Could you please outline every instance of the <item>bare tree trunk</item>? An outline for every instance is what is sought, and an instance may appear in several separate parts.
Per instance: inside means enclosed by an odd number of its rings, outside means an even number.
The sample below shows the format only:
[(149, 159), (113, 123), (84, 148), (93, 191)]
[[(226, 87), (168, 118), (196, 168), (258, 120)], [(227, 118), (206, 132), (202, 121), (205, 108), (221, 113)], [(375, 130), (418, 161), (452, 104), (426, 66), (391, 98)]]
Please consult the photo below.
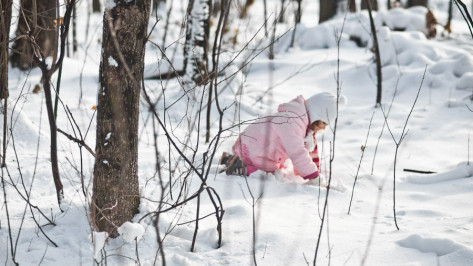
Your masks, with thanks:
[(100, 67), (100, 87), (98, 95), (96, 142), (96, 159), (94, 168), (93, 192), (91, 209), (93, 222), (97, 230), (108, 232), (111, 237), (117, 236), (117, 227), (129, 220), (138, 212), (139, 200), (139, 187), (137, 171), (139, 104), (141, 84), (144, 65), (145, 46), (147, 39), (147, 27), (149, 19), (150, 0), (137, 0), (129, 3), (119, 0), (114, 0), (115, 4), (113, 8), (105, 10), (102, 50), (102, 57)]
[(212, 4), (212, 0), (190, 0), (187, 11), (186, 40), (184, 51), (184, 69), (188, 77), (198, 85), (206, 84), (208, 80), (208, 56), (210, 21), (210, 12)]
[[(56, 37), (56, 31), (55, 27), (56, 13), (56, 4), (55, 0), (21, 0), (21, 5), (17, 30), (16, 35), (18, 36), (30, 34), (35, 37), (35, 40), (45, 57), (51, 56), (57, 48)], [(18, 38), (15, 42), (12, 48), (13, 52), (11, 59), (12, 66), (17, 67), (23, 70), (29, 69), (32, 65), (33, 59), (33, 50), (27, 38)]]
[[(248, 14), (248, 11), (250, 7), (255, 1), (256, 0), (246, 0), (245, 3), (246, 4), (242, 7), (239, 17), (242, 18), (246, 18)], [(281, 0), (283, 1), (285, 0)]]
[(372, 33), (373, 41), (373, 52), (375, 53), (375, 57), (377, 74), (377, 89), (376, 102), (376, 106), (380, 106), (381, 105), (382, 97), (382, 70), (380, 54), (379, 49), (379, 45), (377, 37), (376, 28), (374, 22), (373, 16), (372, 15), (372, 11), (371, 2), (367, 2), (368, 11), (370, 20), (370, 25)]
[(1, 0), (0, 3), (0, 65), (0, 99), (7, 99), (9, 95), (8, 86), (8, 59), (9, 36), (11, 20), (12, 6), (12, 0)]
[(0, 3), (0, 99), (4, 99), (3, 112), (3, 129), (2, 154), (1, 167), (6, 167), (6, 156), (7, 134), (7, 106), (9, 94), (8, 85), (8, 68), (9, 64), (8, 60), (9, 56), (8, 50), (9, 44), (9, 36), (11, 20), (12, 6), (13, 0), (1, 0)]
[(264, 12), (263, 10), (264, 18), (264, 27), (265, 37), (268, 37), (267, 19), (268, 18), (267, 15), (267, 0), (263, 0), (263, 6)]
[(448, 33), (451, 33), (451, 25), (453, 9), (453, 0), (450, 0), (449, 2), (448, 17), (446, 25), (445, 24), (444, 28)]
[(337, 8), (337, 1), (335, 0), (320, 0), (320, 8), (319, 23), (321, 23), (331, 18), (336, 14)]
[(100, 0), (93, 0), (92, 3), (92, 7), (93, 13), (100, 13), (101, 11), (101, 9)]
[(285, 1), (287, 0), (281, 0), (281, 5), (279, 15), (278, 22), (280, 23), (284, 23), (284, 13), (286, 7), (285, 5)]
[(77, 31), (76, 14), (77, 14), (76, 10), (76, 6), (74, 4), (72, 19), (72, 29), (73, 47), (73, 53), (74, 55), (77, 51)]
[[(374, 11), (378, 10), (378, 1), (376, 0), (362, 0), (361, 3), (361, 10), (365, 10), (368, 9), (368, 1), (370, 2), (371, 6), (371, 10), (376, 10)], [(355, 0), (351, 0), (353, 1)]]
[(348, 10), (353, 13), (356, 13), (357, 12), (356, 1), (354, 0), (347, 0), (347, 2)]
[(428, 5), (428, 0), (408, 0), (407, 6), (409, 7), (418, 6), (422, 6), (427, 7)]
[(297, 4), (296, 19), (295, 23), (298, 24), (301, 22), (302, 10), (302, 0), (297, 0)]

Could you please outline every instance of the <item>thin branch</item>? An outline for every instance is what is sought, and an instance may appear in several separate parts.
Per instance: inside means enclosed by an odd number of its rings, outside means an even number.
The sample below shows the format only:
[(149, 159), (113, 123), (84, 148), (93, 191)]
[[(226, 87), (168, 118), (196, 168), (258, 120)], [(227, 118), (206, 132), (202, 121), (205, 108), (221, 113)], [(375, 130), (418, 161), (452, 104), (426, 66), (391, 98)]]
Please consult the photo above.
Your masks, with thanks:
[(86, 148), (92, 156), (96, 157), (96, 155), (90, 147), (82, 140), (80, 140), (65, 132), (59, 128), (57, 128), (57, 131), (65, 136), (70, 140), (76, 143), (80, 146), (82, 146)]
[(352, 190), (349, 207), (348, 212), (347, 214), (349, 215), (350, 213), (352, 202), (354, 194), (355, 187), (361, 165), (366, 147), (369, 136), (370, 131), (372, 123), (372, 122), (375, 112), (373, 112), (373, 113), (370, 120), (367, 134), (364, 145), (361, 148), (362, 152), (360, 158), (360, 159), (357, 170), (354, 180)]

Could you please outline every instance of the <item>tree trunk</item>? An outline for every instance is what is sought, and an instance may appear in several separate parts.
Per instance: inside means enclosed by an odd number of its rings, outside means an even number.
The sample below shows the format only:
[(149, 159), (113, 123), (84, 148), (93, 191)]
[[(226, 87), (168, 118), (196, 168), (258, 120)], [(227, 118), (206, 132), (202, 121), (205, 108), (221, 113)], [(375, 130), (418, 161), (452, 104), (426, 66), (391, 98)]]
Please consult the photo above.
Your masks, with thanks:
[(297, 4), (296, 19), (296, 24), (299, 24), (301, 22), (302, 10), (302, 0), (297, 0)]
[(241, 11), (239, 17), (242, 18), (246, 18), (248, 14), (248, 9), (249, 11), (250, 6), (254, 4), (255, 0), (246, 0), (245, 3), (245, 4), (241, 9)]
[(284, 13), (286, 12), (284, 12), (286, 7), (285, 2), (287, 0), (281, 0), (281, 5), (279, 15), (278, 22), (280, 23), (284, 23), (285, 18), (284, 17)]
[(427, 7), (428, 5), (428, 0), (408, 0), (407, 6), (409, 7), (418, 6), (422, 6)]
[(73, 9), (72, 24), (72, 36), (73, 42), (72, 40), (73, 46), (73, 54), (76, 54), (77, 52), (77, 45), (78, 47), (77, 38), (77, 28), (76, 17), (77, 11), (76, 6), (75, 4)]
[(108, 232), (111, 237), (117, 236), (117, 228), (123, 223), (130, 220), (138, 212), (139, 200), (139, 186), (137, 173), (139, 104), (141, 83), (144, 66), (145, 44), (147, 40), (147, 27), (149, 19), (150, 0), (136, 0), (128, 3), (120, 0), (114, 0), (115, 6), (111, 9), (106, 9), (104, 15), (102, 54), (99, 77), (100, 85), (98, 96), (96, 140), (96, 159), (94, 167), (93, 193), (91, 211), (93, 220), (97, 230)]
[(361, 3), (361, 10), (365, 10), (368, 9), (368, 1), (370, 1), (371, 5), (371, 10), (376, 10), (374, 11), (378, 10), (378, 1), (376, 0), (362, 0)]
[(208, 80), (208, 52), (209, 42), (210, 20), (210, 13), (212, 2), (211, 0), (190, 0), (187, 11), (186, 40), (184, 51), (184, 68), (187, 77), (188, 77), (198, 85), (206, 84)]
[[(45, 57), (51, 56), (55, 51), (57, 46), (56, 39), (55, 21), (56, 17), (56, 0), (21, 0), (21, 5), (19, 19), (16, 34), (18, 36), (30, 34), (35, 37), (35, 39)], [(27, 38), (21, 38), (16, 40), (12, 48), (13, 52), (11, 59), (12, 66), (25, 70), (29, 69), (32, 65), (33, 57), (33, 50)]]
[(320, 0), (320, 8), (319, 23), (321, 23), (335, 16), (337, 9), (337, 1), (335, 0)]
[(451, 33), (451, 23), (453, 15), (453, 0), (450, 0), (449, 3), (448, 13), (448, 17), (446, 25), (445, 24), (444, 28), (448, 33)]
[(9, 36), (11, 20), (12, 6), (12, 0), (1, 0), (0, 3), (0, 65), (0, 99), (4, 99), (8, 98), (9, 94), (8, 87), (8, 58)]
[(370, 25), (373, 39), (373, 47), (372, 49), (375, 54), (376, 67), (377, 73), (377, 86), (376, 103), (376, 107), (377, 107), (381, 105), (382, 97), (382, 70), (379, 46), (374, 20), (372, 14), (372, 9), (371, 2), (367, 2), (367, 7), (370, 21)]
[(100, 13), (101, 11), (100, 0), (93, 0), (92, 3), (92, 9), (93, 13)]
[(357, 11), (356, 5), (356, 1), (354, 0), (347, 0), (347, 2), (348, 10), (352, 13), (356, 13)]

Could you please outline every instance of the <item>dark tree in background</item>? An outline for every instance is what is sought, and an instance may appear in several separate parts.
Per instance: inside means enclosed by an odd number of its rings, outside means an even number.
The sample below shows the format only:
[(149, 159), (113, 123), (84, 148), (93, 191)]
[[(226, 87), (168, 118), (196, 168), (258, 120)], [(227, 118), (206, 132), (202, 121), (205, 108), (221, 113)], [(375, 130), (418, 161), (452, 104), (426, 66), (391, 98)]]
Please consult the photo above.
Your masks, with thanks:
[(339, 1), (335, 0), (320, 0), (320, 8), (319, 19), (319, 23), (321, 23), (331, 18), (336, 15), (338, 5), (337, 2)]
[(111, 9), (106, 9), (104, 15), (102, 54), (99, 77), (100, 81), (100, 86), (98, 94), (96, 144), (96, 159), (94, 167), (93, 193), (91, 207), (92, 217), (96, 230), (108, 232), (112, 236), (117, 236), (117, 227), (129, 220), (138, 212), (139, 201), (138, 166), (138, 136), (139, 104), (141, 84), (144, 65), (145, 45), (147, 41), (147, 28), (150, 10), (150, 0), (137, 0), (130, 2), (122, 0), (114, 0), (115, 6)]
[(94, 13), (100, 13), (101, 11), (101, 9), (100, 0), (93, 0), (92, 3), (92, 9)]
[[(378, 10), (378, 1), (376, 0), (362, 0), (361, 3), (361, 10), (365, 10), (368, 9), (368, 1), (370, 1), (371, 6), (371, 10)], [(353, 1), (355, 0), (351, 0)]]
[(9, 96), (8, 83), (8, 61), (9, 55), (8, 51), (9, 43), (9, 34), (11, 21), (12, 9), (12, 0), (1, 0), (0, 3), (0, 99), (4, 99), (3, 110), (2, 109), (3, 117), (3, 129), (2, 154), (1, 167), (5, 167), (6, 163), (7, 127), (7, 100)]
[(348, 8), (349, 11), (353, 13), (355, 13), (357, 11), (356, 2), (355, 0), (346, 0)]
[[(29, 34), (34, 37), (36, 44), (38, 44), (45, 57), (51, 56), (56, 50), (56, 31), (54, 22), (56, 18), (56, 0), (21, 0), (21, 4), (17, 30), (16, 31), (16, 36), (26, 35)], [(31, 67), (33, 59), (33, 50), (27, 38), (18, 38), (15, 42), (12, 48), (13, 52), (11, 56), (11, 63), (13, 67), (18, 67), (19, 69), (26, 70)]]
[(0, 99), (5, 99), (9, 97), (8, 88), (8, 58), (9, 36), (10, 26), (11, 20), (12, 4), (13, 0), (1, 0), (0, 3), (0, 49)]
[(428, 5), (428, 0), (408, 0), (407, 5), (409, 7), (418, 6), (422, 6), (427, 7)]
[(301, 22), (302, 12), (302, 0), (296, 0), (297, 4), (297, 8), (296, 15), (295, 23), (298, 24)]

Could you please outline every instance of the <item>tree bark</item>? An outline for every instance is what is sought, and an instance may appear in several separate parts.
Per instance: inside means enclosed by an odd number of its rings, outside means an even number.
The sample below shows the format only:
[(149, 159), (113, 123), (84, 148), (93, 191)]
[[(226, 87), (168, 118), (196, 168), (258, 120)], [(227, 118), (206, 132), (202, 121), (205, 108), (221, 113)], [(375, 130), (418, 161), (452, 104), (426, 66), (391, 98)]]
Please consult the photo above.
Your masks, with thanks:
[(370, 1), (371, 6), (371, 10), (376, 10), (374, 11), (378, 10), (378, 1), (376, 0), (362, 0), (361, 3), (361, 10), (365, 10), (368, 9), (368, 1)]
[(207, 83), (209, 78), (208, 75), (208, 52), (209, 42), (210, 20), (210, 12), (212, 4), (212, 0), (190, 0), (187, 11), (186, 40), (184, 51), (184, 68), (186, 76), (190, 77), (190, 79), (198, 85), (203, 85)]
[(377, 84), (376, 105), (377, 107), (381, 105), (382, 97), (382, 68), (380, 55), (379, 46), (376, 29), (374, 21), (372, 14), (372, 9), (371, 2), (367, 2), (367, 5), (370, 22), (371, 32), (372, 30), (373, 44), (373, 52), (375, 53), (375, 57), (377, 74)]
[[(45, 57), (52, 55), (55, 51), (57, 46), (56, 39), (55, 19), (56, 19), (56, 0), (21, 0), (21, 4), (18, 25), (16, 32), (17, 36), (25, 35), (29, 34), (35, 37), (35, 39)], [(27, 70), (32, 66), (33, 58), (33, 50), (27, 38), (21, 38), (16, 40), (12, 48), (13, 52), (11, 56), (11, 63), (13, 67), (17, 67), (22, 70)]]
[(101, 9), (100, 0), (93, 0), (92, 3), (92, 9), (93, 13), (100, 13), (101, 11)]
[(9, 94), (8, 87), (8, 58), (9, 36), (11, 20), (12, 6), (12, 0), (1, 0), (0, 3), (0, 65), (0, 99), (4, 99), (8, 98)]
[(428, 0), (408, 0), (407, 6), (409, 7), (418, 6), (422, 6), (427, 7), (428, 5)]
[(296, 19), (296, 24), (299, 24), (301, 22), (302, 10), (302, 0), (297, 0), (297, 4)]
[(337, 9), (338, 5), (336, 0), (320, 0), (320, 6), (319, 23), (321, 23), (335, 16)]
[(91, 211), (93, 220), (97, 230), (108, 232), (111, 237), (117, 236), (117, 227), (129, 220), (137, 213), (139, 204), (139, 187), (137, 171), (138, 151), (138, 136), (139, 104), (141, 83), (144, 66), (145, 45), (147, 40), (147, 27), (149, 19), (150, 0), (137, 0), (130, 2), (119, 0), (114, 0), (115, 6), (111, 9), (106, 9), (104, 15), (104, 24), (101, 62), (99, 75), (100, 85), (98, 96), (96, 142), (96, 159), (94, 167), (93, 193)]

